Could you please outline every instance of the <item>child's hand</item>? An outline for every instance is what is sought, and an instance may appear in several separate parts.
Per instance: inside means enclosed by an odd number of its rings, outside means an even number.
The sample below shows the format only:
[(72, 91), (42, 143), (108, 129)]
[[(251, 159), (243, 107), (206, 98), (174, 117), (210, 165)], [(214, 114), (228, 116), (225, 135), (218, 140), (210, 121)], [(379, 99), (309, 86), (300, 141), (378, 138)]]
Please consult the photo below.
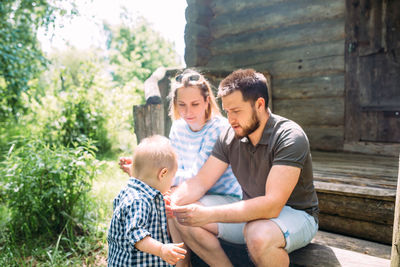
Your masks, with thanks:
[(170, 264), (175, 265), (180, 259), (184, 259), (185, 257), (186, 251), (183, 247), (185, 243), (179, 243), (177, 244), (171, 243), (169, 244), (163, 244), (161, 248), (161, 257), (162, 259)]
[(119, 160), (120, 169), (122, 170), (130, 176), (132, 176), (132, 169), (133, 165), (132, 162), (132, 158), (130, 157), (120, 157)]

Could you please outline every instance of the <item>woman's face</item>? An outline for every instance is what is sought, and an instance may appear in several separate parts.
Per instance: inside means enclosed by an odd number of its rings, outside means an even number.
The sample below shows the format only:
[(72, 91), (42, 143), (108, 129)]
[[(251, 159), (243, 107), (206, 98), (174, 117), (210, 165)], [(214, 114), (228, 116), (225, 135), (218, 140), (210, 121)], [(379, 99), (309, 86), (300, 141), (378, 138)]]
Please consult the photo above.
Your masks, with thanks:
[(204, 125), (206, 121), (206, 115), (205, 117), (206, 110), (209, 104), (209, 96), (205, 100), (201, 93), (200, 89), (194, 86), (183, 88), (178, 89), (177, 94), (177, 109), (179, 114), (188, 124), (192, 131), (197, 131), (201, 130)]

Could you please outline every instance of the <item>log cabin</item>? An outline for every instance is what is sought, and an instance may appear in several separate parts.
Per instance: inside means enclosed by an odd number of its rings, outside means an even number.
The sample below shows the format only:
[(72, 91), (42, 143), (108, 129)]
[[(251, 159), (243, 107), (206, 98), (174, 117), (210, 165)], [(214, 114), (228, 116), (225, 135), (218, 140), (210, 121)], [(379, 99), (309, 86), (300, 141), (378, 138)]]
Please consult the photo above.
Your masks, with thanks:
[[(302, 126), (309, 138), (312, 151), (315, 185), (318, 194), (320, 209), (320, 234), (315, 244), (327, 244), (325, 235), (337, 234), (329, 240), (343, 240), (335, 246), (345, 249), (348, 242), (346, 238), (353, 238), (379, 246), (391, 245), (393, 229), (400, 146), (400, 1), (389, 0), (187, 0), (185, 38), (185, 61), (187, 66), (201, 70), (216, 88), (220, 80), (237, 68), (252, 68), (268, 76), (271, 100), (269, 105), (273, 112), (293, 120)], [(159, 133), (167, 136), (171, 122), (167, 115), (168, 102), (166, 98), (169, 90), (170, 79), (180, 70), (159, 68), (149, 79), (146, 91), (147, 105), (134, 107), (135, 129), (138, 140), (150, 134)], [(390, 255), (384, 247), (376, 252), (366, 251), (367, 244), (363, 243), (358, 248), (358, 252), (388, 259)], [(338, 264), (318, 266), (339, 266), (344, 264)]]

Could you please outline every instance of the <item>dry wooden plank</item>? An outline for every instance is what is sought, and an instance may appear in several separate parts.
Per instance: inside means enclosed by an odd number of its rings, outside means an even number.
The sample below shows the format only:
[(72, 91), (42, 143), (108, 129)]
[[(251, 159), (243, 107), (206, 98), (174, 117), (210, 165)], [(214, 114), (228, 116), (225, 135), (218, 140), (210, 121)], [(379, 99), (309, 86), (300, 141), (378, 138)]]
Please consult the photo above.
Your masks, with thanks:
[(223, 38), (215, 39), (209, 46), (212, 55), (229, 54), (234, 54), (242, 51), (257, 50), (269, 50), (286, 47), (298, 46), (322, 42), (343, 40), (344, 36), (344, 19), (334, 19), (320, 22), (315, 22), (295, 25), (284, 28), (279, 28), (262, 31), (260, 31), (245, 33), (235, 36), (228, 36)]
[(333, 75), (310, 77), (303, 77), (292, 79), (273, 79), (273, 95), (274, 99), (306, 98), (327, 97), (344, 97), (344, 74), (337, 74)]
[(286, 27), (292, 25), (317, 21), (321, 21), (329, 19), (341, 17), (344, 18), (345, 12), (345, 5), (344, 1), (328, 0), (299, 0), (289, 3), (287, 2), (279, 3), (275, 5), (265, 7), (261, 6), (257, 6), (253, 8), (247, 8), (235, 13), (226, 13), (222, 15), (216, 15), (210, 22), (210, 28), (211, 34), (215, 40), (216, 39), (229, 35), (235, 35), (251, 31), (257, 31), (275, 28)]
[(388, 225), (371, 222), (352, 219), (344, 217), (336, 216), (328, 214), (320, 213), (319, 216), (319, 225), (321, 230), (323, 230), (360, 238), (385, 244), (391, 244), (392, 240), (392, 232), (393, 228), (392, 225)]
[(312, 242), (318, 244), (333, 247), (339, 248), (377, 257), (386, 259), (390, 259), (391, 253), (391, 246), (387, 245), (356, 238), (333, 233), (319, 230), (312, 241)]
[(336, 174), (332, 172), (328, 172), (322, 173), (318, 171), (314, 171), (314, 180), (323, 182), (328, 183), (359, 186), (366, 188), (372, 188), (389, 189), (393, 190), (397, 187), (395, 181), (390, 180), (386, 179), (385, 180), (373, 179), (357, 177), (353, 177), (349, 175)]
[(314, 185), (318, 193), (319, 192), (331, 193), (334, 192), (335, 194), (353, 196), (367, 198), (394, 201), (395, 195), (395, 189), (381, 188), (374, 188), (354, 185), (348, 184), (339, 184), (327, 182), (318, 181), (314, 181)]
[(300, 266), (304, 266), (333, 267), (339, 266), (344, 267), (354, 267), (367, 266), (380, 267), (389, 266), (390, 263), (389, 260), (363, 254), (339, 248), (333, 247), (329, 247), (317, 244), (310, 244), (302, 249), (292, 252), (290, 256), (291, 262)]
[(399, 155), (400, 151), (400, 144), (398, 143), (388, 143), (366, 142), (359, 142), (355, 141), (353, 142), (345, 142), (344, 147), (344, 151), (348, 151), (353, 152), (369, 154), (374, 154), (390, 156), (395, 156)]
[(323, 192), (317, 189), (318, 200), (321, 213), (344, 217), (357, 220), (366, 221), (379, 224), (388, 225), (393, 225), (394, 203), (393, 199), (389, 200), (385, 200), (381, 199), (340, 194), (331, 191), (327, 192)]
[(274, 100), (273, 103), (275, 113), (293, 120), (303, 127), (308, 126), (343, 126), (344, 106), (344, 102), (343, 98), (314, 98), (312, 99), (296, 99)]
[(397, 168), (398, 166), (397, 157), (388, 156), (376, 155), (363, 154), (340, 152), (334, 152), (336, 153), (329, 152), (317, 151), (313, 151), (313, 161), (322, 163), (327, 164), (334, 164), (334, 166), (343, 166), (343, 164), (351, 166), (363, 166), (363, 168), (384, 168), (385, 172), (390, 171), (390, 176), (397, 177)]
[[(244, 67), (262, 63), (279, 62), (293, 62), (300, 63), (305, 60), (311, 60), (317, 58), (332, 56), (344, 55), (344, 40), (336, 40), (338, 41), (316, 43), (290, 47), (280, 47), (273, 49), (248, 50), (234, 53), (217, 54), (212, 57), (206, 67), (213, 68), (225, 68), (229, 67), (233, 69), (239, 67)], [(344, 87), (343, 83), (342, 87)]]

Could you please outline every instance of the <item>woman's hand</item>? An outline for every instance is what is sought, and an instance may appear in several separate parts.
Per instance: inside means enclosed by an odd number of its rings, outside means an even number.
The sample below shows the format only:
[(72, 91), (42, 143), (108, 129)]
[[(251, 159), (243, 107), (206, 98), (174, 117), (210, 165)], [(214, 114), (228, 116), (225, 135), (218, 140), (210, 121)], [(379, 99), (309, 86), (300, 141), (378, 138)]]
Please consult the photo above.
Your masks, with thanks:
[(167, 192), (163, 194), (163, 196), (165, 204), (166, 213), (167, 219), (173, 218), (174, 217), (171, 206), (171, 195), (172, 191), (170, 190), (167, 191)]
[(120, 169), (126, 173), (130, 176), (133, 176), (133, 169), (132, 158), (130, 157), (120, 157), (119, 159), (119, 163)]

